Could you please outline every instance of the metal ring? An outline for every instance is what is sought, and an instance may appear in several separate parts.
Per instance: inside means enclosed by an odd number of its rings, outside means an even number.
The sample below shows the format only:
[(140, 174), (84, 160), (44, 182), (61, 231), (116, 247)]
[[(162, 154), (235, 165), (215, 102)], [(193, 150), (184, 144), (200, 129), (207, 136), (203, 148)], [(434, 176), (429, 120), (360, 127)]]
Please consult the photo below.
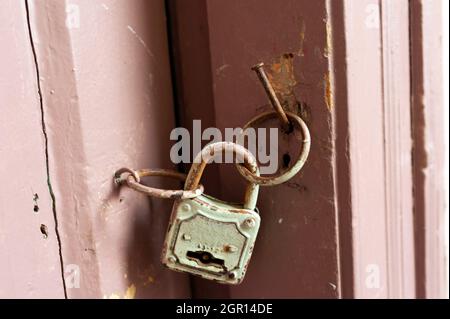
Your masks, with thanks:
[(122, 168), (121, 168), (115, 172), (114, 177), (115, 182), (120, 185), (121, 184), (126, 180), (121, 178), (121, 177), (123, 173), (129, 173), (134, 177), (135, 181), (139, 183), (140, 182), (140, 178), (136, 171), (132, 169), (124, 167)]
[(156, 176), (169, 177), (177, 179), (184, 182), (187, 176), (185, 174), (171, 170), (165, 169), (142, 169), (134, 171), (129, 169), (122, 169), (115, 173), (115, 178), (117, 178), (117, 174), (121, 175), (124, 172), (131, 172), (124, 180), (129, 187), (137, 191), (145, 194), (149, 196), (161, 198), (174, 199), (180, 198), (183, 199), (189, 198), (193, 198), (197, 197), (203, 193), (204, 189), (203, 185), (199, 184), (194, 190), (175, 190), (161, 189), (147, 186), (140, 183), (141, 177)]
[[(299, 172), (305, 163), (309, 154), (311, 141), (309, 130), (304, 121), (297, 115), (291, 112), (286, 112), (286, 115), (290, 118), (294, 128), (298, 126), (301, 129), (303, 137), (303, 146), (300, 154), (294, 165), (282, 174), (275, 176), (257, 176), (241, 165), (236, 165), (239, 172), (245, 179), (253, 183), (263, 186), (272, 186), (281, 184), (289, 180)], [(271, 118), (277, 118), (279, 114), (275, 111), (269, 111), (259, 115), (250, 120), (243, 128), (244, 131), (247, 127), (252, 127)]]

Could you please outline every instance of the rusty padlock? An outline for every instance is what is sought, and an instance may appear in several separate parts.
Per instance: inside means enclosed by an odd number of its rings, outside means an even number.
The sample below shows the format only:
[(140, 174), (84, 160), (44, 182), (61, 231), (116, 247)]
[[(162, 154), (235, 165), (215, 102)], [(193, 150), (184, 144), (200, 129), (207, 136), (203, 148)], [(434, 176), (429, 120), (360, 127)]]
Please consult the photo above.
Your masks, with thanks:
[[(254, 246), (260, 224), (260, 217), (256, 209), (259, 186), (255, 184), (249, 183), (246, 190), (244, 204), (231, 204), (203, 194), (191, 199), (178, 199), (174, 204), (164, 244), (162, 255), (162, 263), (172, 270), (181, 271), (200, 276), (207, 279), (227, 284), (238, 284), (243, 280)], [(207, 145), (197, 156), (192, 165), (185, 184), (185, 190), (191, 190), (197, 187), (206, 164), (219, 152), (233, 152), (244, 161), (243, 165), (255, 174), (260, 174), (255, 157), (246, 148), (230, 142), (220, 142)]]

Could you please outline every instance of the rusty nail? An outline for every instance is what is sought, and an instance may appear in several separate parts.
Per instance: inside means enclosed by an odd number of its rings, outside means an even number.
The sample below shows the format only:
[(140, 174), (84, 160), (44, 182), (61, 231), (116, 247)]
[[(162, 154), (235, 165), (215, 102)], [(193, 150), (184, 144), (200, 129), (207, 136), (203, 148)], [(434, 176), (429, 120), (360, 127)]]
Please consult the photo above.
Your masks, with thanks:
[(283, 128), (288, 132), (291, 126), (288, 118), (282, 107), (280, 102), (265, 72), (264, 67), (264, 63), (261, 62), (252, 67), (252, 70), (255, 71), (262, 84), (269, 99), (273, 107), (278, 114), (282, 123)]

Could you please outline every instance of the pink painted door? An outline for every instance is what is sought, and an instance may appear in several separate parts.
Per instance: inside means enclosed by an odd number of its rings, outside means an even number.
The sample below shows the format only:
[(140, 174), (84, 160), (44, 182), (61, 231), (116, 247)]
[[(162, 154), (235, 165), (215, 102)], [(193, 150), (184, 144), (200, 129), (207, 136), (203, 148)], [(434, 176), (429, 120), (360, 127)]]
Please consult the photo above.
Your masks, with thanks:
[[(0, 298), (178, 298), (201, 297), (245, 298), (407, 298), (444, 297), (444, 252), (441, 228), (445, 201), (440, 177), (444, 168), (442, 152), (443, 137), (440, 67), (439, 1), (336, 0), (291, 0), (281, 2), (266, 0), (115, 1), (111, 0), (23, 1), (4, 0), (0, 4), (0, 33), (6, 46), (0, 55), (0, 166), (4, 181), (0, 189)], [(120, 167), (188, 169), (189, 165), (175, 165), (170, 158), (170, 131), (177, 126), (193, 130), (193, 120), (201, 120), (202, 128), (215, 127), (220, 129), (242, 127), (251, 117), (271, 108), (259, 81), (249, 67), (262, 61), (283, 107), (302, 116), (311, 131), (312, 145), (307, 164), (296, 177), (283, 185), (262, 188), (258, 202), (262, 223), (255, 250), (244, 282), (238, 286), (224, 286), (163, 268), (159, 260), (172, 202), (148, 197), (112, 183), (114, 171)], [(227, 200), (240, 201), (246, 183), (232, 165), (209, 165), (203, 180), (207, 193)], [(279, 148), (280, 172), (287, 169), (300, 150), (293, 137), (283, 136)], [(157, 179), (144, 182), (163, 188), (180, 188), (179, 183)], [(275, 120), (265, 126), (278, 126)]]

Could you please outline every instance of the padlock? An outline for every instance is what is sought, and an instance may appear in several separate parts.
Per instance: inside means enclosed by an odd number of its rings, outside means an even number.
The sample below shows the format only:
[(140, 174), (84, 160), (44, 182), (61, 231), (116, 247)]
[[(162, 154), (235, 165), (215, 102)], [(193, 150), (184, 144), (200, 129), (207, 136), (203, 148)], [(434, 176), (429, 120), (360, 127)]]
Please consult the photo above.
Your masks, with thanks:
[[(178, 199), (174, 204), (164, 244), (162, 255), (162, 263), (170, 269), (189, 273), (222, 283), (229, 284), (239, 284), (243, 279), (250, 260), (260, 224), (260, 217), (256, 208), (256, 204), (259, 188), (257, 184), (248, 183), (246, 190), (244, 204), (234, 204), (222, 201), (205, 194), (189, 199)], [(226, 152), (233, 152), (244, 161), (243, 165), (255, 174), (260, 174), (255, 157), (246, 148), (230, 142), (220, 142), (207, 145), (197, 156), (192, 165), (185, 184), (185, 190), (191, 190), (196, 188), (206, 165), (216, 154)]]

